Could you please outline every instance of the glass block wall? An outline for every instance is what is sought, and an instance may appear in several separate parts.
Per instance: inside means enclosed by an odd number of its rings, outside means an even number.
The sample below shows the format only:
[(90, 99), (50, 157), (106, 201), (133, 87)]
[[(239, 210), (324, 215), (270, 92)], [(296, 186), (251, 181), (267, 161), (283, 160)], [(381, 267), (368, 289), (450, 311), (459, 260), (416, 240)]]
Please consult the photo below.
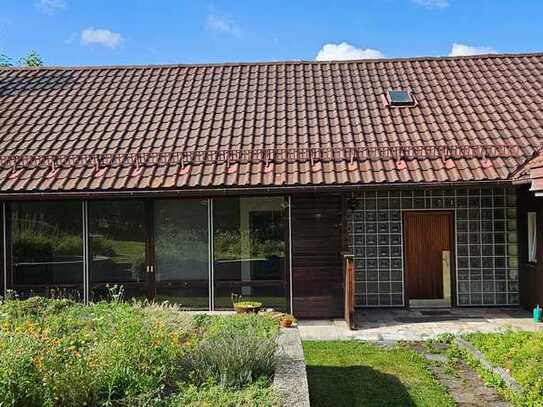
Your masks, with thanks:
[(448, 209), (453, 211), (455, 220), (456, 282), (456, 301), (459, 306), (504, 305), (517, 305), (519, 301), (516, 191), (511, 188), (478, 188), (474, 189), (453, 189), (397, 191), (372, 191), (358, 194), (347, 204), (347, 245), (354, 254), (356, 263), (356, 306), (404, 306), (404, 296), (402, 211), (428, 209)]

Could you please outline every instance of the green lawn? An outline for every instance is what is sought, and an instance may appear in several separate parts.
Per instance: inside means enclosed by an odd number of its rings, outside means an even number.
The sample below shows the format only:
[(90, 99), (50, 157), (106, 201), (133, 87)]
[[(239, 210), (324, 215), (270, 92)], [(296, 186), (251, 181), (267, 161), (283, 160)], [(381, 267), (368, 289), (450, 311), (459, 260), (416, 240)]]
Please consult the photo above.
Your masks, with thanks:
[(438, 406), (442, 407), (455, 405), (451, 399), (430, 372), (426, 361), (415, 352), (402, 347), (384, 348), (363, 342), (353, 341), (306, 341), (304, 345), (312, 407), (327, 406), (371, 406)]
[(112, 258), (117, 262), (128, 261), (135, 263), (144, 256), (145, 250), (145, 243), (138, 241), (131, 241), (111, 240), (111, 246), (116, 255)]
[(527, 390), (526, 395), (520, 399), (512, 399), (517, 405), (543, 406), (543, 332), (512, 332), (496, 334), (470, 334), (466, 338), (485, 354), (488, 359), (493, 363), (508, 370), (513, 377)]

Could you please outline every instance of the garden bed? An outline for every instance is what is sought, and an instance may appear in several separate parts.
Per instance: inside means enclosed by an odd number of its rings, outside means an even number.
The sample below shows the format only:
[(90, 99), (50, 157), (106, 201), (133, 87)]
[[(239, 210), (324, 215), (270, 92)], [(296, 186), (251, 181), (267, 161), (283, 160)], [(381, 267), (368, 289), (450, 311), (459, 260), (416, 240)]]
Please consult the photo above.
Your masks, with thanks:
[(119, 302), (101, 303), (87, 306), (64, 300), (48, 300), (36, 297), (25, 301), (10, 300), (0, 304), (0, 405), (23, 406), (177, 406), (184, 405), (259, 406), (280, 406), (283, 398), (271, 387), (276, 360), (278, 322), (261, 315), (208, 316), (204, 315), (192, 316), (172, 306), (132, 304)]
[(471, 343), (494, 365), (504, 369), (524, 388), (524, 393), (518, 394), (506, 387), (500, 378), (489, 374), (485, 369), (480, 369), (484, 379), (489, 383), (500, 389), (505, 396), (516, 405), (528, 405), (539, 406), (543, 405), (543, 332), (526, 332), (510, 331), (505, 333), (487, 334), (471, 334), (464, 337)]

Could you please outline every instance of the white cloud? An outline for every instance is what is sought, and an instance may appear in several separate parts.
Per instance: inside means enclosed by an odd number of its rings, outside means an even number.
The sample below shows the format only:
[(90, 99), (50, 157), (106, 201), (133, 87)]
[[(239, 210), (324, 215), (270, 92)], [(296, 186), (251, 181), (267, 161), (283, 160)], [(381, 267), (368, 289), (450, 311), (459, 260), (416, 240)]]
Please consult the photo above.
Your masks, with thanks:
[(411, 0), (413, 3), (426, 8), (431, 9), (440, 9), (447, 8), (450, 4), (449, 5), (449, 0)]
[(66, 1), (64, 0), (39, 0), (39, 1), (36, 5), (37, 8), (42, 11), (48, 14), (52, 14), (56, 12), (57, 11), (62, 10), (66, 8)]
[(107, 29), (96, 29), (91, 27), (84, 29), (81, 33), (81, 43), (85, 45), (93, 44), (97, 44), (105, 46), (113, 49), (119, 46), (123, 39), (120, 33), (113, 32)]
[(319, 51), (315, 59), (318, 61), (343, 60), (372, 59), (377, 59), (384, 58), (384, 54), (379, 50), (368, 48), (365, 49), (357, 48), (345, 42), (343, 42), (338, 44), (330, 43), (324, 45)]
[(448, 56), (467, 56), (471, 55), (490, 54), (496, 53), (496, 50), (491, 47), (485, 46), (472, 46), (460, 43), (454, 43), (450, 52)]
[(230, 34), (231, 35), (238, 36), (241, 34), (241, 30), (239, 26), (233, 21), (230, 18), (212, 13), (210, 13), (207, 18), (207, 28), (210, 30), (222, 33)]

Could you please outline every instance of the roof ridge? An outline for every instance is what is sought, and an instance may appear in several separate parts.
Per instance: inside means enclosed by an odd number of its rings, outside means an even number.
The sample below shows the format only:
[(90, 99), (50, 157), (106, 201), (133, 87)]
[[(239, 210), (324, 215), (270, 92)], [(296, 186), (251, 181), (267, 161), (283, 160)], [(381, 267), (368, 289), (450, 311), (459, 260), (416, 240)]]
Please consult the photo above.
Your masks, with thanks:
[(515, 53), (494, 53), (473, 55), (457, 56), (427, 56), (405, 57), (370, 59), (336, 60), (326, 61), (304, 60), (264, 61), (250, 62), (233, 62), (211, 63), (148, 64), (106, 65), (43, 66), (41, 67), (0, 67), (0, 71), (33, 71), (56, 70), (80, 70), (133, 69), (162, 69), (181, 68), (204, 67), (239, 66), (263, 66), (286, 65), (318, 65), (341, 64), (362, 64), (394, 62), (440, 61), (445, 60), (465, 60), (488, 59), (507, 59), (527, 57), (543, 57), (543, 51), (537, 52)]

